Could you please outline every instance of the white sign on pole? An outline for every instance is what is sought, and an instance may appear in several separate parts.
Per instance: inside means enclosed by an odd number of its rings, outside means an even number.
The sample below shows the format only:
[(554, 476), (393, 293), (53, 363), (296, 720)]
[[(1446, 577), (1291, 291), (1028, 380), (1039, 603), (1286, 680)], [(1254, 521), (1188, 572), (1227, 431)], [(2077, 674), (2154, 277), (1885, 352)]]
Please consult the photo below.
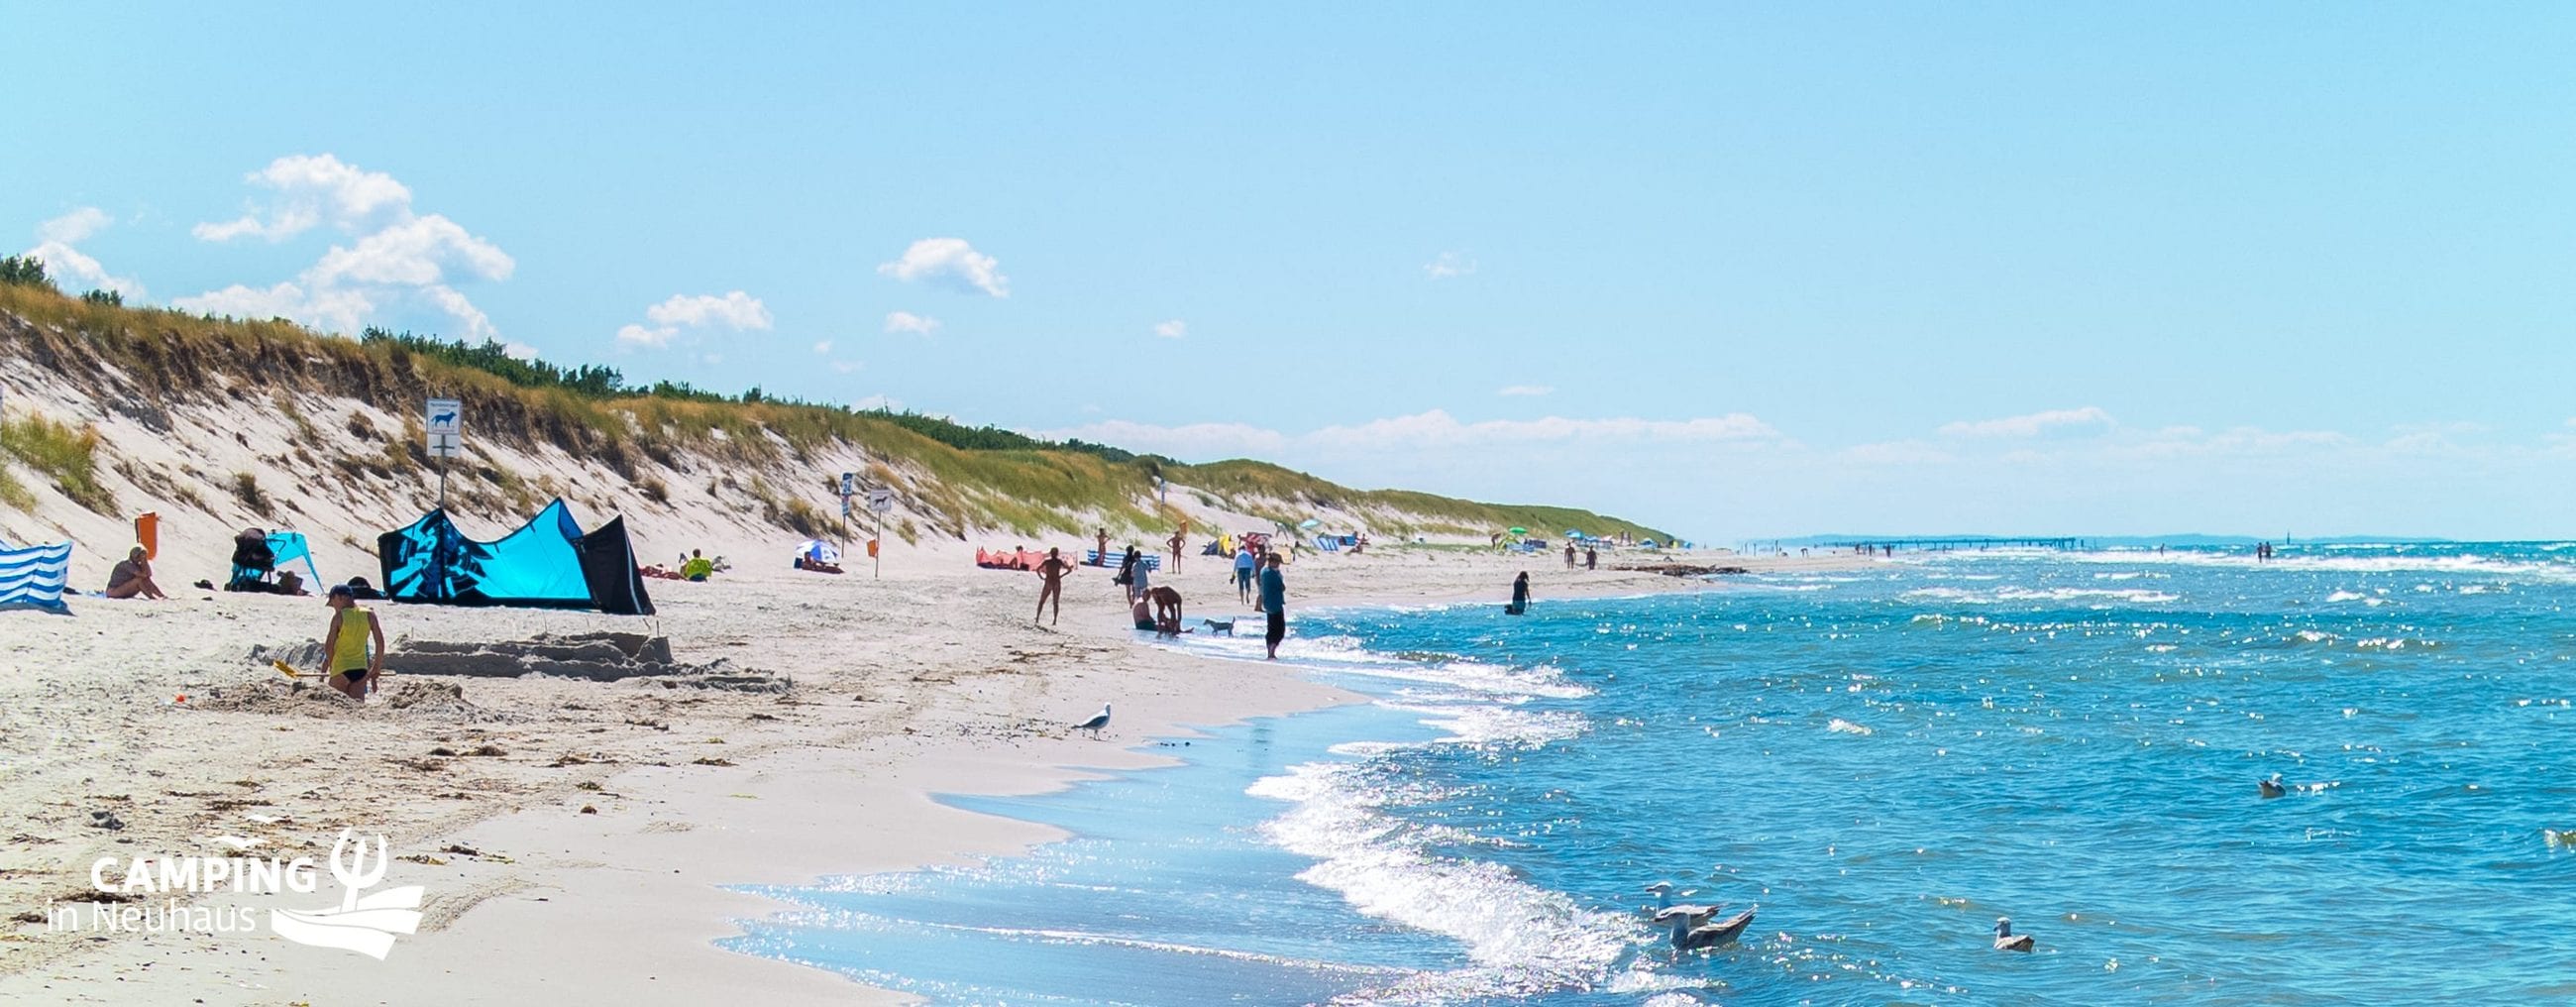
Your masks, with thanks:
[(458, 457), (462, 455), (461, 418), (461, 400), (432, 398), (426, 401), (425, 425), (428, 454), (433, 457)]
[(845, 498), (856, 494), (855, 472), (843, 472), (840, 477), (840, 489), (839, 494)]
[(875, 489), (868, 491), (867, 498), (869, 510), (879, 513), (889, 512), (893, 508), (894, 500), (894, 492), (889, 489)]

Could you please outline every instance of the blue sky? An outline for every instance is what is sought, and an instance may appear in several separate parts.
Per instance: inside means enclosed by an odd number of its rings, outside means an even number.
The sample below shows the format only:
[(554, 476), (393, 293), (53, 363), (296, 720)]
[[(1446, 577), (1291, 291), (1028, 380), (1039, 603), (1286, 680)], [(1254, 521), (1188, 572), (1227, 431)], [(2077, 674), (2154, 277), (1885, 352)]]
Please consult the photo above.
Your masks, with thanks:
[(2576, 10), (2551, 6), (1698, 5), (1611, 7), (1460, 5), (1249, 10), (1233, 5), (919, 5), (751, 11), (643, 4), (590, 10), (449, 6), (430, 19), (398, 9), (13, 6), (0, 45), (23, 96), (0, 112), (0, 238), (49, 254), (57, 273), (189, 309), (496, 337), (556, 360), (838, 402), (874, 401), (1199, 458), (1257, 454), (1350, 482), (1599, 507), (1714, 539), (1836, 530), (2565, 536), (2576, 477), (2576, 57)]

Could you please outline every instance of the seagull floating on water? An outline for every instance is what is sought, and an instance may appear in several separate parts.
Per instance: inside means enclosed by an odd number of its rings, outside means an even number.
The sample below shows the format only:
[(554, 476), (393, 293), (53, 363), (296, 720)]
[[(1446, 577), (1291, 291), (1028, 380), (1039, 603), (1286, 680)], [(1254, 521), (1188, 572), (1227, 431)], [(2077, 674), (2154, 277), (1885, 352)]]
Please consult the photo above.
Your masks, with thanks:
[(1679, 950), (1698, 950), (1717, 947), (1735, 942), (1749, 925), (1758, 907), (1752, 907), (1715, 923), (1702, 923), (1717, 912), (1720, 906), (1691, 905), (1676, 905), (1656, 913), (1653, 919), (1657, 924), (1670, 924), (1672, 945)]
[(2258, 780), (2258, 791), (2261, 797), (2268, 799), (2285, 796), (2287, 789), (2283, 783), (2281, 774), (2276, 772), (2266, 779)]
[[(1655, 904), (1648, 912), (1653, 913), (1668, 909), (1674, 905), (1675, 887), (1671, 881), (1658, 881), (1645, 886), (1644, 891), (1654, 896), (1656, 900)], [(1683, 897), (1689, 896), (1693, 892), (1686, 890), (1679, 893)]]
[(1995, 927), (1994, 949), (2001, 951), (2032, 952), (2035, 946), (2035, 938), (2029, 934), (2014, 935), (2011, 931), (2012, 924), (2009, 918), (1998, 918)]
[(1109, 723), (1111, 718), (1111, 705), (1105, 702), (1100, 711), (1089, 719), (1074, 725), (1074, 729), (1089, 731), (1096, 737), (1099, 731)]

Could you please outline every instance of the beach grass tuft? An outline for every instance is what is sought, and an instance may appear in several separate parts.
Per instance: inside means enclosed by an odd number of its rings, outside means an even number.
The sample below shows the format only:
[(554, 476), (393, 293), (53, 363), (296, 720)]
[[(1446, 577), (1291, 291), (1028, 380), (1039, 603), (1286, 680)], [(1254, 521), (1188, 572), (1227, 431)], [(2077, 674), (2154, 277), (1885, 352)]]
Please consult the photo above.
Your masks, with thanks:
[(96, 456), (100, 436), (93, 426), (75, 428), (37, 415), (15, 420), (0, 421), (0, 450), (36, 471), (50, 477), (65, 496), (86, 509), (103, 514), (111, 513), (115, 504), (112, 495), (96, 480)]

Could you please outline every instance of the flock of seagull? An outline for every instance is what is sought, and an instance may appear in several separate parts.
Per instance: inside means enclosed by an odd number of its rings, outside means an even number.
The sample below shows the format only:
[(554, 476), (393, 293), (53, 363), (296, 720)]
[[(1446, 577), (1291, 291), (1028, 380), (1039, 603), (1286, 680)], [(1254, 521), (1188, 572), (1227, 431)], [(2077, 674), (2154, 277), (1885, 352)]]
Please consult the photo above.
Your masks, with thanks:
[[(1713, 905), (1674, 903), (1675, 893), (1672, 882), (1657, 881), (1644, 889), (1656, 898), (1656, 905), (1649, 911), (1652, 923), (1669, 927), (1671, 944), (1678, 951), (1705, 950), (1734, 944), (1749, 926), (1758, 909), (1757, 905), (1715, 922), (1709, 921), (1725, 907), (1723, 903)], [(2035, 937), (2029, 933), (2013, 934), (2011, 919), (2004, 917), (1996, 920), (1993, 944), (1995, 950), (2029, 953), (2035, 950)], [(1681, 897), (1689, 897), (1693, 892), (1678, 892)]]
[[(1758, 905), (1714, 922), (1709, 921), (1724, 907), (1723, 903), (1712, 905), (1676, 903), (1673, 883), (1659, 880), (1645, 888), (1657, 901), (1649, 911), (1652, 923), (1670, 928), (1671, 946), (1680, 951), (1704, 950), (1736, 943), (1753, 919)], [(1994, 926), (1993, 948), (1999, 951), (2034, 952), (2036, 938), (2028, 933), (2014, 933), (2010, 917), (1999, 917)], [(2289, 789), (2278, 772), (2257, 781), (2259, 795), (2267, 799), (2285, 796)], [(2576, 845), (2576, 831), (2550, 834), (2553, 842), (2566, 834), (2570, 845)], [(1685, 890), (1677, 894), (1685, 898), (1694, 893)]]

